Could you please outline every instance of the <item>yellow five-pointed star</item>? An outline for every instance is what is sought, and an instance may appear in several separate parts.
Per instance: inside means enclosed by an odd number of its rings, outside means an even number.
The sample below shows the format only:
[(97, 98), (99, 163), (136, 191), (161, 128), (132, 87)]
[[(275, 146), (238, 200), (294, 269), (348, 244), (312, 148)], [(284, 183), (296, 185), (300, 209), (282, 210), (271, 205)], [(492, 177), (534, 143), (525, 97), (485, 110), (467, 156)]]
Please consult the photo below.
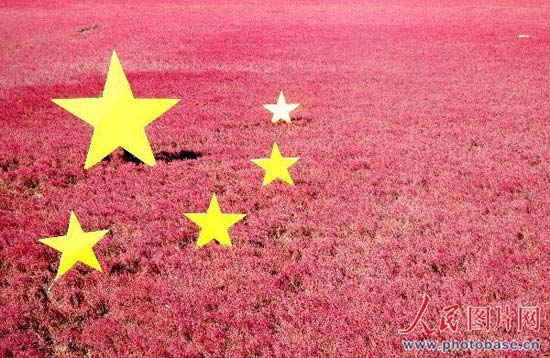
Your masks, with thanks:
[(269, 184), (276, 179), (280, 179), (289, 184), (294, 185), (293, 181), (287, 169), (296, 163), (300, 159), (297, 157), (283, 157), (278, 146), (275, 142), (272, 147), (271, 158), (253, 159), (252, 162), (263, 168), (266, 172), (263, 181), (263, 185), (265, 186)]
[(216, 196), (214, 193), (206, 213), (189, 213), (183, 214), (196, 224), (202, 228), (198, 238), (197, 247), (201, 247), (207, 244), (214, 239), (224, 246), (232, 246), (231, 238), (228, 233), (228, 229), (246, 216), (245, 214), (226, 214), (222, 213)]
[(277, 104), (265, 104), (262, 106), (273, 113), (272, 119), (272, 123), (277, 123), (280, 119), (287, 123), (291, 123), (290, 112), (297, 108), (299, 105), (298, 103), (294, 103), (288, 104), (286, 101), (282, 91), (281, 91), (278, 99)]
[(70, 220), (67, 234), (64, 236), (40, 239), (40, 242), (61, 252), (62, 254), (56, 277), (57, 279), (70, 269), (79, 261), (99, 271), (103, 271), (93, 251), (93, 246), (110, 230), (105, 230), (89, 232), (83, 232), (79, 222), (75, 214), (71, 210)]
[(109, 69), (102, 97), (96, 98), (54, 99), (52, 101), (94, 127), (94, 131), (85, 164), (85, 170), (98, 163), (106, 156), (119, 147), (123, 148), (142, 161), (151, 166), (155, 165), (155, 159), (145, 132), (145, 127), (177, 103), (180, 99), (162, 99), (134, 98), (133, 94), (115, 50), (113, 52)]

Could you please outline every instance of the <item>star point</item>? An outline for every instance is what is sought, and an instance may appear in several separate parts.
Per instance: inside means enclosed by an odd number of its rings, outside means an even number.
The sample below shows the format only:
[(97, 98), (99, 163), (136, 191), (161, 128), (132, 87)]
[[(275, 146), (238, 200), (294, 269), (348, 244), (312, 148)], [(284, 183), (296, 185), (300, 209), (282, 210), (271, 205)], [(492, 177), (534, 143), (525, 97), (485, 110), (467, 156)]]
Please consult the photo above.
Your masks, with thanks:
[(224, 246), (231, 247), (232, 245), (231, 239), (228, 232), (229, 228), (244, 218), (247, 214), (230, 214), (222, 213), (216, 194), (213, 194), (207, 211), (206, 213), (185, 213), (184, 215), (190, 220), (201, 228), (201, 230), (196, 244), (198, 248), (204, 246), (214, 239)]
[(300, 159), (297, 157), (283, 157), (277, 144), (274, 142), (272, 149), (270, 158), (252, 159), (252, 162), (264, 169), (266, 173), (265, 174), (262, 185), (265, 186), (277, 179), (279, 179), (291, 185), (295, 185), (288, 171), (289, 168), (296, 163)]
[(56, 279), (60, 277), (73, 267), (77, 262), (81, 262), (94, 269), (101, 272), (102, 270), (101, 266), (97, 259), (93, 250), (93, 246), (103, 238), (107, 234), (109, 230), (102, 230), (90, 232), (84, 232), (74, 212), (71, 211), (68, 230), (66, 235), (41, 239), (38, 241), (62, 253), (56, 277)]
[(178, 103), (180, 99), (163, 99), (135, 98), (116, 52), (113, 52), (102, 96), (97, 98), (52, 99), (53, 102), (92, 126), (94, 130), (85, 163), (85, 169), (92, 167), (117, 148), (122, 147), (144, 163), (151, 166), (155, 165), (155, 159), (144, 128)]
[(291, 122), (290, 112), (296, 109), (300, 105), (297, 103), (287, 103), (282, 90), (281, 90), (276, 104), (264, 104), (263, 107), (273, 113), (272, 119), (272, 123), (276, 123), (282, 120), (287, 123)]

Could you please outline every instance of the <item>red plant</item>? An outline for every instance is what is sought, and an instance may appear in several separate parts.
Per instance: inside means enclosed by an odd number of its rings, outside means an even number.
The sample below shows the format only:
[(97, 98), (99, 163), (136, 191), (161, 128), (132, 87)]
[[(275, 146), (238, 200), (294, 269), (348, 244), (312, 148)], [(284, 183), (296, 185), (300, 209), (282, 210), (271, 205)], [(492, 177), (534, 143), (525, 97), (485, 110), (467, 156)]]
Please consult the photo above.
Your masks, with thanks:
[[(400, 329), (408, 327), (425, 293), (432, 297), (425, 321), (435, 328), (443, 307), (457, 303), (464, 306), (538, 304), (544, 309), (540, 332), (497, 331), (488, 336), (495, 339), (540, 339), (544, 354), (550, 354), (547, 315), (550, 287), (549, 275), (550, 161), (548, 27), (549, 9), (538, 4), (528, 8), (516, 0), (500, 6), (436, 1), (328, 5), (321, 2), (281, 5), (276, 2), (192, 5), (175, 2), (110, 3), (12, 2), (1, 6), (0, 100), (0, 356), (77, 355), (110, 356), (247, 356), (402, 356)], [(181, 102), (146, 129), (157, 158), (156, 167), (141, 166), (119, 151), (89, 170), (82, 169), (93, 128), (51, 103), (50, 98), (97, 97), (102, 90), (111, 52), (116, 48), (136, 97), (181, 98)], [(59, 263), (59, 254), (37, 242), (40, 238), (66, 234), (70, 209), (75, 211), (85, 231), (111, 229), (110, 233), (94, 247), (104, 273), (78, 265), (47, 292)], [(204, 212), (214, 191), (224, 211), (249, 214), (230, 230), (234, 245), (230, 250), (215, 244), (196, 250), (197, 227), (182, 216), (187, 212)], [(262, 188), (263, 171), (249, 161), (267, 154), (275, 140), (287, 155), (302, 158), (290, 171), (296, 187), (277, 182)], [(273, 125), (263, 103), (273, 103), (282, 88), (288, 101), (301, 103), (290, 125)], [(467, 333), (461, 320), (455, 339), (486, 337), (481, 333)], [(434, 338), (449, 338), (450, 334), (436, 332)], [(421, 328), (408, 338), (422, 337)]]

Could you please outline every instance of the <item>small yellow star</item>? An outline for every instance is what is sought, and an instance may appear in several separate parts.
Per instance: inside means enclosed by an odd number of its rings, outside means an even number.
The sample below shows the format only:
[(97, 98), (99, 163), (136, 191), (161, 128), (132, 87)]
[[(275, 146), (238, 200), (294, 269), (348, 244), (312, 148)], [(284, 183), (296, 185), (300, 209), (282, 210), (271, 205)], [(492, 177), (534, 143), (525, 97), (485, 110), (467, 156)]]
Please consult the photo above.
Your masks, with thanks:
[(281, 154), (277, 143), (274, 143), (272, 149), (271, 158), (253, 159), (252, 162), (261, 167), (266, 171), (265, 176), (263, 180), (263, 185), (265, 186), (269, 184), (276, 179), (280, 179), (289, 184), (294, 186), (294, 183), (287, 169), (296, 163), (300, 159), (297, 157), (283, 157)]
[(40, 242), (61, 252), (62, 253), (56, 279), (69, 270), (79, 261), (99, 271), (103, 271), (93, 251), (93, 247), (103, 236), (107, 234), (109, 230), (105, 230), (89, 232), (83, 232), (79, 222), (75, 214), (71, 210), (70, 220), (67, 235), (56, 237), (40, 239)]
[(94, 131), (84, 167), (88, 169), (99, 162), (106, 156), (119, 147), (123, 148), (145, 163), (151, 166), (155, 165), (155, 159), (145, 132), (145, 127), (177, 103), (180, 99), (138, 99), (134, 97), (116, 52), (113, 52), (102, 98), (51, 99), (53, 102), (94, 127)]
[(208, 209), (206, 213), (189, 213), (183, 214), (196, 224), (202, 228), (198, 238), (197, 247), (201, 247), (207, 244), (214, 239), (224, 246), (233, 246), (228, 231), (229, 228), (241, 220), (247, 215), (243, 214), (226, 214), (222, 213), (216, 196), (217, 195), (213, 194)]
[(282, 91), (281, 91), (278, 99), (277, 104), (265, 104), (262, 106), (273, 113), (272, 119), (272, 123), (277, 123), (280, 119), (287, 123), (291, 123), (290, 112), (296, 109), (299, 105), (298, 103), (294, 103), (288, 104), (286, 101)]

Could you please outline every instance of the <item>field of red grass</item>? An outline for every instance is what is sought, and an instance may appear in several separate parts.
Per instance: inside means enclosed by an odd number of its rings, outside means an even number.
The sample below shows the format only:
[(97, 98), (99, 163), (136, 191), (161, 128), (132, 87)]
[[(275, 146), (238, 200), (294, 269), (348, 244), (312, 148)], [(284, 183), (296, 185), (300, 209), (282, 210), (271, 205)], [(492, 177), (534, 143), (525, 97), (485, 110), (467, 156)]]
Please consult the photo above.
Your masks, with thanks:
[[(297, 356), (390, 357), (403, 355), (402, 338), (467, 339), (539, 339), (543, 350), (531, 356), (550, 354), (549, 306), (550, 294), (550, 9), (544, 1), (433, 1), (321, 3), (237, 2), (186, 3), (145, 1), (133, 2), (4, 1), (0, 11), (0, 356)], [(102, 92), (112, 50), (116, 49), (136, 97), (178, 98), (182, 101), (146, 129), (158, 163), (151, 168), (118, 151), (88, 171), (83, 168), (93, 128), (51, 102), (52, 98), (97, 97)], [(66, 234), (70, 210), (75, 211), (85, 231), (111, 229), (95, 248), (103, 273), (78, 264), (47, 292), (58, 266), (60, 253), (37, 242), (42, 238)], [(500, 329), (486, 333), (466, 331), (466, 306), (541, 306), (541, 330)], [(205, 211), (214, 192), (224, 211), (248, 215), (231, 229), (232, 249), (213, 243), (196, 250), (197, 228), (183, 213)], [(302, 158), (290, 170), (295, 187), (279, 182), (262, 188), (263, 171), (249, 160), (267, 157), (275, 140), (285, 156)], [(423, 321), (436, 329), (445, 306), (460, 304), (458, 329), (426, 336), (419, 325), (408, 337), (397, 334), (415, 317), (425, 293), (432, 298)], [(282, 88), (289, 102), (301, 103), (290, 125), (273, 125), (262, 104), (275, 102)]]

